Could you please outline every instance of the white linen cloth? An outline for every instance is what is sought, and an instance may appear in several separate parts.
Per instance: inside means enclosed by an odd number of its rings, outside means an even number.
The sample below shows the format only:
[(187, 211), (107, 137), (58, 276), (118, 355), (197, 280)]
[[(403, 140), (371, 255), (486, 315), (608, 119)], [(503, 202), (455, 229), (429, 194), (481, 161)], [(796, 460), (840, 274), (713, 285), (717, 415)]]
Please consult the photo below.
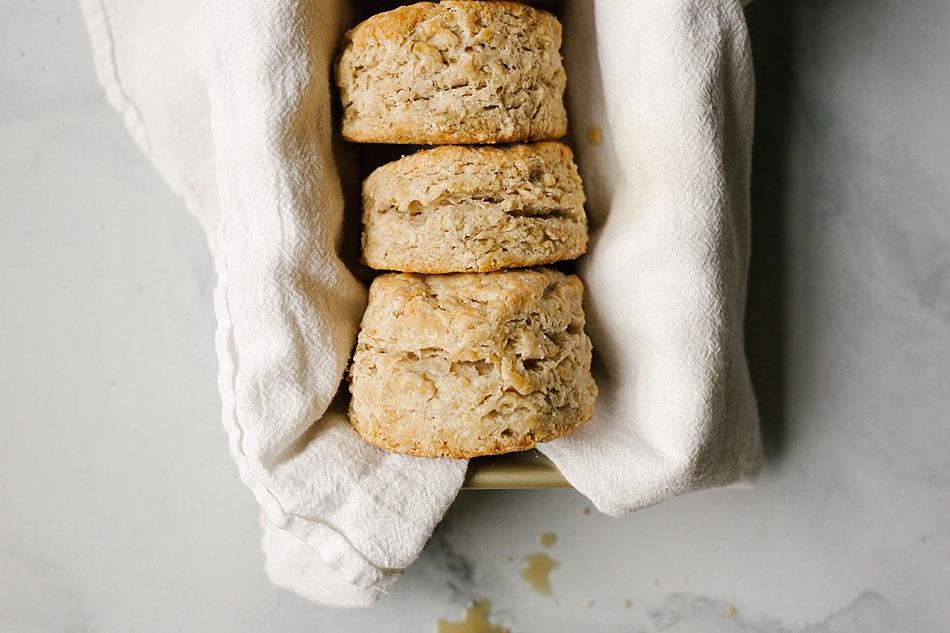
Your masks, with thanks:
[[(370, 605), (413, 561), (462, 484), (465, 461), (419, 459), (387, 454), (360, 441), (336, 400), (366, 295), (338, 256), (344, 204), (334, 151), (330, 69), (337, 41), (352, 20), (345, 0), (165, 0), (81, 0), (101, 81), (134, 138), (198, 218), (210, 238), (219, 278), (215, 301), (224, 425), (243, 480), (261, 505), (267, 572), (276, 583), (322, 603), (344, 606)], [(594, 420), (572, 436), (541, 446), (573, 485), (602, 511), (616, 516), (691, 490), (746, 481), (758, 474), (761, 457), (758, 423), (743, 350), (742, 329), (749, 248), (749, 183), (753, 96), (750, 55), (742, 8), (737, 0), (573, 0), (565, 6), (565, 48), (571, 128), (589, 200), (592, 248), (579, 267), (587, 286), (588, 329), (594, 342), (600, 394)]]

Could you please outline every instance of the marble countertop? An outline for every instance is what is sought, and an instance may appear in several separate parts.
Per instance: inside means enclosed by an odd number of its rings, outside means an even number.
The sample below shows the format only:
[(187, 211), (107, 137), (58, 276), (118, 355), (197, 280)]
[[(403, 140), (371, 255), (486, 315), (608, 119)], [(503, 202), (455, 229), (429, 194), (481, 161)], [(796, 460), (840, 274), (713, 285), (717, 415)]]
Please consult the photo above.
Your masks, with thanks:
[[(439, 618), (458, 620), (469, 600), (488, 599), (493, 620), (514, 632), (651, 631), (740, 633), (938, 631), (950, 620), (950, 340), (950, 74), (950, 5), (943, 1), (755, 1), (748, 10), (757, 60), (758, 102), (754, 198), (754, 251), (748, 319), (748, 344), (768, 449), (768, 465), (755, 488), (690, 495), (618, 520), (585, 512), (586, 500), (573, 491), (463, 492), (423, 554), (392, 593), (370, 610), (325, 609), (271, 586), (264, 574), (256, 505), (237, 477), (218, 418), (211, 303), (212, 266), (198, 227), (135, 148), (97, 86), (79, 8), (68, 0), (9, 0), (0, 7), (0, 431), (0, 632), (78, 631), (378, 632), (431, 631)], [(556, 532), (551, 598), (532, 592), (519, 574), (521, 556), (543, 550), (536, 540), (542, 532)]]

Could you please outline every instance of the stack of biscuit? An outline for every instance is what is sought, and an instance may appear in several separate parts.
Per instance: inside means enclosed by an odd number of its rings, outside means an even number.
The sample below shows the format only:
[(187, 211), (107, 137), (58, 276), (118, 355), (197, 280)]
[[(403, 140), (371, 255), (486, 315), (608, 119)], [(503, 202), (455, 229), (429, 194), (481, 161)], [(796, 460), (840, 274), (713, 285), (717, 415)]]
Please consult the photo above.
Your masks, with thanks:
[(591, 418), (596, 390), (590, 371), (591, 345), (584, 331), (581, 280), (543, 265), (578, 257), (586, 251), (587, 231), (582, 184), (569, 147), (554, 140), (565, 135), (567, 120), (563, 100), (566, 78), (560, 54), (561, 27), (555, 16), (512, 1), (445, 0), (408, 5), (370, 18), (347, 32), (337, 66), (337, 80), (343, 104), (343, 136), (353, 142), (437, 145), (379, 167), (363, 183), (363, 259), (372, 269), (392, 271), (373, 280), (350, 373), (350, 421), (364, 439), (386, 450), (419, 456), (462, 458), (527, 449), (571, 432)]

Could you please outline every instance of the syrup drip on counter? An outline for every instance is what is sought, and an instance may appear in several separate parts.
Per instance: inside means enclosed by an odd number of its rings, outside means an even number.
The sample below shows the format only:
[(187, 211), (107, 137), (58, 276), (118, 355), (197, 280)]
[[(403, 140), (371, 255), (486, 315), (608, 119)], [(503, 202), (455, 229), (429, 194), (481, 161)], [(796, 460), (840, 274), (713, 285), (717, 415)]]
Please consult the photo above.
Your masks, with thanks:
[(553, 593), (550, 582), (549, 577), (550, 572), (558, 568), (559, 564), (544, 553), (536, 553), (525, 555), (522, 559), (524, 563), (523, 567), (521, 571), (521, 575), (529, 584), (534, 591), (542, 595), (549, 596), (553, 596)]
[(451, 622), (441, 619), (437, 623), (437, 633), (510, 633), (509, 629), (491, 624), (488, 618), (490, 610), (490, 602), (486, 600), (481, 600), (473, 603), (467, 608), (464, 620), (457, 622)]
[(538, 542), (542, 547), (549, 548), (556, 544), (557, 540), (557, 535), (552, 532), (545, 532), (538, 537)]

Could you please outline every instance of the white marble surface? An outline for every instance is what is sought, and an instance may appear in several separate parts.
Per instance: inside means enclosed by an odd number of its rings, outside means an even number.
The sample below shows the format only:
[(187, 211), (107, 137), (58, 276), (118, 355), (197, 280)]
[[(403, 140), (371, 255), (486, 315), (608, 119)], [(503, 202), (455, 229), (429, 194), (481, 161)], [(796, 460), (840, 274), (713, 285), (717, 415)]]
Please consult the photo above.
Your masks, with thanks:
[[(219, 422), (212, 347), (211, 264), (198, 228), (139, 154), (97, 88), (78, 8), (69, 0), (1, 0), (0, 5), (0, 556), (0, 632), (431, 631), (438, 617), (456, 617), (470, 598), (489, 598), (496, 618), (514, 632), (606, 630), (740, 633), (938, 631), (950, 620), (950, 296), (950, 73), (950, 6), (944, 1), (804, 0), (794, 3), (759, 0), (749, 9), (758, 59), (760, 104), (756, 173), (755, 248), (749, 340), (769, 448), (768, 468), (754, 490), (695, 494), (620, 520), (580, 514), (585, 501), (573, 491), (463, 493), (425, 553), (394, 592), (370, 610), (343, 611), (321, 608), (270, 586), (263, 573), (255, 503), (237, 479)], [(552, 575), (556, 601), (529, 592), (508, 556), (537, 551), (536, 535), (551, 530), (561, 538), (550, 554), (562, 565)]]

